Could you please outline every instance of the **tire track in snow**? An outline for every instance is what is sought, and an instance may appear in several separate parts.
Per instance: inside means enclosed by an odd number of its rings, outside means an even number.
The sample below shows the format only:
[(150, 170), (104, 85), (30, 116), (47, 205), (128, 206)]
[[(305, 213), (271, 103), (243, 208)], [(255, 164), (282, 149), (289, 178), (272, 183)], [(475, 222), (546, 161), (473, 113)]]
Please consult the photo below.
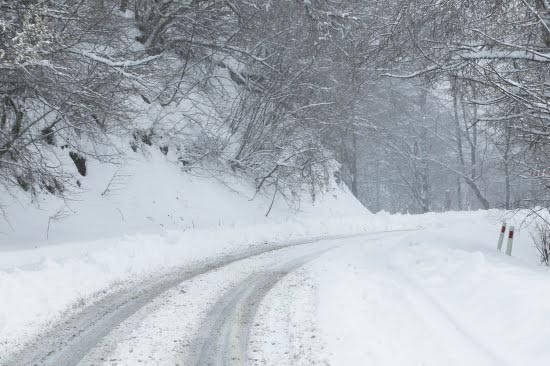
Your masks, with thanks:
[(282, 265), (278, 268), (251, 275), (239, 284), (215, 304), (201, 327), (201, 333), (192, 348), (197, 351), (196, 358), (189, 364), (200, 366), (249, 366), (248, 350), (251, 328), (255, 326), (254, 322), (256, 314), (262, 300), (275, 285), (285, 276), (326, 252), (326, 249), (315, 253), (303, 256)]
[(80, 312), (53, 326), (46, 332), (27, 344), (23, 349), (2, 362), (1, 366), (76, 366), (104, 338), (114, 329), (134, 314), (159, 296), (183, 282), (198, 276), (223, 267), (237, 261), (285, 248), (324, 241), (372, 236), (394, 232), (411, 231), (409, 230), (396, 230), (347, 235), (338, 235), (314, 238), (266, 246), (231, 255), (227, 255), (183, 269), (178, 269), (170, 273), (155, 276), (109, 295), (94, 303), (84, 308)]
[(468, 345), (487, 361), (487, 365), (509, 366), (509, 364), (498, 357), (496, 353), (491, 350), (480, 341), (464, 327), (458, 321), (446, 308), (412, 278), (396, 267), (390, 264), (389, 266), (401, 285), (404, 292), (404, 296), (409, 303), (416, 311), (424, 320), (441, 328), (441, 324), (448, 324), (447, 328), (454, 337), (463, 344)]

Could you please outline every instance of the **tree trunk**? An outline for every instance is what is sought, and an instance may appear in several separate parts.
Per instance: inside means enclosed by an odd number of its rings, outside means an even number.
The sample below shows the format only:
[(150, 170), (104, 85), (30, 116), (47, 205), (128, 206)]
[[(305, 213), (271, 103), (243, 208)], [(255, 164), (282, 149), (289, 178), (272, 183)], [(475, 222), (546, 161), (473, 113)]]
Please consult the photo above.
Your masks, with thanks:
[(457, 176), (457, 208), (460, 212), (461, 211), (463, 210), (463, 204), (462, 189), (462, 185), (461, 178)]
[[(472, 190), (484, 209), (489, 209), (490, 205), (488, 201), (479, 187), (475, 181), (475, 172), (473, 178), (472, 176), (468, 176), (467, 171), (466, 163), (464, 158), (462, 140), (462, 132), (459, 115), (458, 98), (457, 81), (451, 78), (451, 90), (453, 98), (454, 116), (457, 144), (458, 156), (461, 167), (462, 177), (466, 183)], [(472, 173), (472, 170), (469, 172)]]
[(354, 130), (352, 137), (352, 147), (350, 167), (350, 173), (352, 181), (351, 184), (352, 182), (351, 190), (353, 195), (358, 198), (358, 182), (357, 169), (358, 165), (357, 158), (358, 160), (357, 153), (357, 135)]
[(550, 47), (550, 34), (549, 30), (550, 26), (547, 21), (549, 14), (550, 9), (547, 8), (546, 1), (542, 0), (536, 0), (536, 9), (542, 19), (546, 24), (541, 24), (542, 39), (546, 47)]
[(445, 192), (444, 212), (445, 211), (450, 211), (451, 209), (452, 201), (450, 189)]
[(484, 194), (481, 191), (479, 187), (476, 183), (476, 182), (467, 177), (465, 177), (465, 181), (472, 190), (483, 207), (485, 209), (489, 209), (490, 207), (489, 201), (485, 198)]
[(380, 163), (378, 159), (376, 159), (375, 163), (374, 161), (375, 167), (375, 210), (376, 212), (381, 211), (382, 207), (381, 206), (381, 189), (380, 168)]
[(505, 149), (503, 158), (504, 162), (505, 184), (505, 206), (506, 210), (510, 210), (510, 161), (511, 139), (511, 128), (510, 123), (511, 122), (507, 121), (506, 128)]

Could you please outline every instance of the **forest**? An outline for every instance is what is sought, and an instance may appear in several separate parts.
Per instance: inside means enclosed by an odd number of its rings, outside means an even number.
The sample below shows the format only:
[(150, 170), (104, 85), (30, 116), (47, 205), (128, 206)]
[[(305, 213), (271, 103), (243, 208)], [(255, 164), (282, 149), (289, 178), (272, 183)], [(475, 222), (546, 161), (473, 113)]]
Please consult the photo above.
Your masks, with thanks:
[[(68, 156), (84, 177), (88, 160), (119, 164), (127, 154), (136, 153), (145, 145), (176, 154), (183, 170), (190, 172), (225, 169), (254, 181), (257, 191), (279, 194), (291, 201), (306, 189), (314, 199), (333, 181), (344, 182), (369, 210), (407, 213), (494, 208), (512, 209), (548, 207), (550, 135), (550, 3), (546, 0), (148, 0), (0, 0), (0, 184), (5, 191), (24, 190), (29, 194), (66, 196), (78, 190), (79, 182), (63, 162)], [(142, 111), (153, 105), (158, 112), (153, 121)]]

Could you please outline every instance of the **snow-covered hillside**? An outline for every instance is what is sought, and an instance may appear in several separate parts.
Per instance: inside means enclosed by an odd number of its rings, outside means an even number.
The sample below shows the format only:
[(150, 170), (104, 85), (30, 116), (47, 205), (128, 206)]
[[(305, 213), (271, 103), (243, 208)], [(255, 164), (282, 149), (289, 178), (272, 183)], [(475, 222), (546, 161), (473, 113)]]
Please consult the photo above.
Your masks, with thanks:
[(387, 228), (384, 222), (367, 220), (372, 215), (357, 202), (345, 187), (336, 185), (314, 202), (307, 194), (290, 204), (283, 197), (277, 197), (268, 216), (273, 197), (266, 194), (256, 194), (254, 186), (247, 180), (225, 172), (205, 172), (200, 175), (183, 171), (173, 154), (165, 155), (156, 147), (145, 147), (145, 153), (129, 154), (124, 164), (110, 165), (91, 161), (87, 166), (87, 176), (79, 178), (82, 190), (66, 201), (47, 194), (34, 198), (22, 191), (14, 196), (2, 195), (5, 219), (0, 222), (2, 236), (0, 242), (0, 293), (2, 297), (0, 308), (0, 354), (5, 354), (17, 344), (31, 336), (54, 317), (74, 306), (79, 307), (108, 291), (118, 288), (121, 282), (226, 253), (248, 249), (252, 246), (320, 236)]
[(0, 250), (71, 241), (79, 241), (141, 233), (159, 233), (169, 230), (185, 231), (192, 229), (221, 228), (232, 228), (245, 225), (293, 221), (310, 217), (323, 218), (367, 214), (366, 209), (361, 206), (346, 189), (335, 185), (314, 203), (306, 193), (298, 200), (289, 203), (281, 196), (276, 197), (273, 207), (266, 218), (273, 196), (264, 193), (256, 194), (253, 184), (245, 178), (240, 179), (226, 171), (202, 170), (185, 173), (172, 154), (164, 155), (155, 147), (146, 147), (145, 153), (128, 153), (126, 160), (118, 164), (104, 164), (91, 160), (87, 165), (87, 176), (77, 178), (83, 190), (65, 200), (48, 195), (44, 195), (34, 198), (23, 192), (16, 192), (16, 196), (1, 195), (5, 219), (0, 220)]

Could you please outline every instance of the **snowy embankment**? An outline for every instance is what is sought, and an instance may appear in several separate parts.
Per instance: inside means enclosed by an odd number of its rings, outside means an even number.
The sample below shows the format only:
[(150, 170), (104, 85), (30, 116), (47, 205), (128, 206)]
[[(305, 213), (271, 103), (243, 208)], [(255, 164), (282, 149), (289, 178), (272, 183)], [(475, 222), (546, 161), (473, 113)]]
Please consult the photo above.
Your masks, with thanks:
[[(493, 225), (492, 213), (474, 212), (425, 215), (426, 229), (393, 238), (389, 237), (377, 242), (355, 239), (353, 244), (329, 252), (319, 259), (307, 265), (302, 272), (302, 298), (310, 292), (315, 299), (317, 317), (310, 327), (306, 340), (299, 334), (290, 335), (302, 349), (313, 348), (319, 362), (331, 365), (424, 365), (477, 365), (481, 366), (504, 365), (547, 365), (550, 358), (548, 343), (550, 336), (550, 270), (539, 265), (535, 251), (526, 232), (521, 232), (516, 243), (515, 254), (511, 258), (495, 250), (499, 226)], [(303, 309), (298, 307), (288, 319), (298, 316)], [(274, 353), (268, 344), (262, 352), (269, 355)], [(275, 317), (264, 322), (276, 321)]]

